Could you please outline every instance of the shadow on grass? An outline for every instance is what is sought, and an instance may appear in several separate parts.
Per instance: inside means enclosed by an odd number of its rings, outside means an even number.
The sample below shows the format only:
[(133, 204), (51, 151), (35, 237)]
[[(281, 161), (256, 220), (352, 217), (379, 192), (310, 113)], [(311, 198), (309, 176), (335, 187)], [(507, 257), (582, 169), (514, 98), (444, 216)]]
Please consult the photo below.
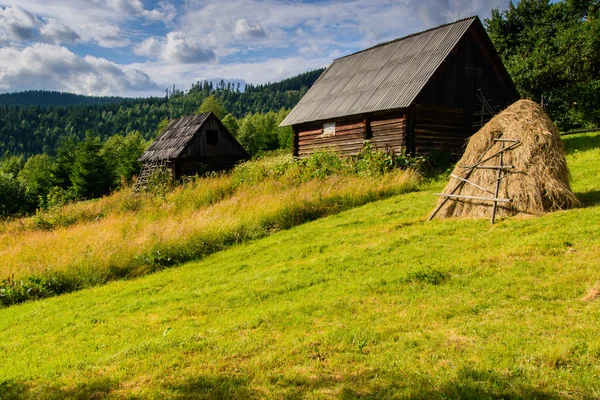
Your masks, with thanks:
[(594, 190), (590, 191), (581, 193), (576, 193), (576, 196), (583, 205), (587, 207), (600, 205), (600, 190)]
[(596, 148), (600, 148), (600, 132), (597, 133), (584, 135), (580, 136), (570, 137), (569, 136), (563, 137), (563, 141), (566, 153), (571, 154), (577, 151), (584, 151)]
[[(391, 375), (385, 371), (373, 371), (341, 378), (337, 376), (322, 376), (312, 379), (305, 377), (280, 375), (269, 378), (267, 391), (252, 388), (250, 378), (223, 376), (203, 376), (189, 377), (181, 381), (155, 388), (162, 398), (177, 399), (258, 399), (267, 398), (300, 399), (316, 397), (333, 398), (341, 400), (362, 399), (403, 399), (407, 400), (426, 399), (508, 399), (548, 399), (559, 400), (572, 398), (574, 394), (537, 388), (530, 385), (528, 379), (522, 376), (513, 378), (490, 371), (466, 368), (460, 371), (455, 381), (441, 382), (438, 386), (433, 382), (429, 374), (415, 375)], [(113, 391), (119, 388), (119, 383), (108, 379), (103, 379), (80, 384), (71, 389), (42, 388), (8, 382), (0, 382), (0, 399), (20, 400), (25, 399), (102, 399), (116, 395)], [(577, 393), (578, 398), (586, 399), (594, 396)], [(117, 397), (136, 398), (126, 393), (119, 393)]]
[[(542, 389), (532, 387), (525, 378), (514, 379), (500, 375), (493, 371), (485, 371), (473, 369), (463, 369), (455, 381), (442, 383), (438, 387), (431, 383), (431, 376), (427, 374), (421, 376), (401, 375), (390, 376), (383, 372), (347, 377), (341, 381), (328, 378), (302, 382), (291, 381), (291, 385), (282, 388), (281, 384), (286, 382), (280, 380), (278, 384), (285, 392), (284, 398), (291, 399), (301, 399), (314, 396), (319, 390), (324, 397), (333, 397), (341, 400), (364, 399), (473, 399), (564, 399), (571, 398), (569, 394), (561, 395)], [(392, 382), (384, 385), (377, 384), (382, 378)]]
[[(110, 393), (118, 387), (119, 383), (109, 378), (105, 378), (76, 384), (75, 387), (66, 389), (47, 386), (40, 387), (34, 386), (24, 383), (19, 383), (15, 381), (0, 381), (0, 400), (7, 400), (44, 399), (103, 399), (110, 395)], [(129, 396), (130, 400), (136, 397)]]
[[(548, 390), (532, 387), (524, 377), (512, 378), (501, 375), (495, 372), (473, 369), (463, 369), (458, 375), (456, 381), (441, 383), (438, 387), (431, 383), (431, 375), (425, 374), (420, 376), (402, 375), (393, 375), (381, 371), (339, 378), (339, 376), (321, 376), (315, 379), (304, 377), (280, 375), (269, 378), (267, 393), (251, 387), (249, 379), (243, 378), (219, 377), (198, 377), (189, 379), (180, 384), (171, 385), (165, 388), (167, 397), (182, 399), (253, 399), (266, 398), (301, 399), (317, 397), (321, 398), (335, 398), (340, 400), (363, 399), (485, 399), (552, 399), (559, 400), (571, 398), (570, 394), (559, 394)], [(393, 383), (378, 384), (383, 379)]]
[(163, 392), (167, 398), (174, 399), (205, 399), (209, 400), (218, 399), (257, 399), (264, 398), (258, 392), (250, 388), (248, 379), (241, 377), (215, 376), (206, 377), (206, 376), (191, 377), (181, 383), (172, 384), (165, 387)]

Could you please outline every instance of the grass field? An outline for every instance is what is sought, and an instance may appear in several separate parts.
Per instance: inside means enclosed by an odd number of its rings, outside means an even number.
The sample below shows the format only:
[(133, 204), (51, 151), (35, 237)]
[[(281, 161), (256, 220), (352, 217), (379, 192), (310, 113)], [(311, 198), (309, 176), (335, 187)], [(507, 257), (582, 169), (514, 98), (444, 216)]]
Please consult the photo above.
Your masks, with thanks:
[(301, 168), (291, 162), (291, 156), (281, 156), (245, 163), (230, 174), (194, 180), (162, 196), (135, 196), (129, 188), (98, 200), (76, 203), (27, 218), (5, 223), (0, 231), (0, 305), (9, 305), (33, 298), (46, 297), (104, 283), (111, 280), (136, 277), (167, 267), (198, 259), (233, 245), (263, 237), (315, 219), (370, 202), (418, 189), (420, 176), (412, 170), (395, 171), (375, 176), (363, 176), (351, 173), (332, 174), (320, 168)]
[(430, 183), (420, 190), (361, 206), (207, 256), (202, 260), (130, 281), (120, 281), (58, 297), (0, 309), (0, 398), (341, 398), (465, 398), (560, 398), (600, 398), (600, 297), (600, 194), (600, 135), (587, 134), (565, 138), (573, 186), (584, 207), (533, 218), (504, 219), (492, 227), (487, 220), (451, 220), (423, 222), (445, 182)]

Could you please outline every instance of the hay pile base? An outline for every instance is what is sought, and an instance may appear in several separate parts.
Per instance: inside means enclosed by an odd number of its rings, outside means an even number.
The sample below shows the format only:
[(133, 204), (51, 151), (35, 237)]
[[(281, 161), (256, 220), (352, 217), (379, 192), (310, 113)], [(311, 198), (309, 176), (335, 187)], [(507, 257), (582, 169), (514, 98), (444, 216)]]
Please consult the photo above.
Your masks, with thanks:
[[(469, 175), (469, 170), (463, 167), (475, 165), (481, 160), (501, 150), (501, 143), (493, 140), (499, 138), (516, 140), (520, 142), (517, 147), (504, 153), (503, 165), (514, 165), (514, 169), (508, 170), (501, 182), (498, 198), (512, 199), (511, 203), (498, 203), (497, 216), (512, 216), (520, 214), (537, 215), (574, 206), (578, 202), (569, 185), (569, 176), (562, 142), (557, 128), (538, 104), (527, 100), (520, 100), (496, 116), (469, 139), (465, 152), (452, 174), (461, 177), (494, 193), (496, 187), (497, 169), (474, 169)], [(492, 216), (493, 202), (468, 199), (447, 199), (441, 196), (437, 207), (447, 200), (434, 216), (438, 218), (463, 217), (488, 217)], [(460, 184), (460, 188), (454, 191), (454, 195), (493, 198), (488, 192), (452, 177), (442, 193), (449, 194)], [(485, 166), (499, 166), (499, 157), (495, 157), (480, 165)]]

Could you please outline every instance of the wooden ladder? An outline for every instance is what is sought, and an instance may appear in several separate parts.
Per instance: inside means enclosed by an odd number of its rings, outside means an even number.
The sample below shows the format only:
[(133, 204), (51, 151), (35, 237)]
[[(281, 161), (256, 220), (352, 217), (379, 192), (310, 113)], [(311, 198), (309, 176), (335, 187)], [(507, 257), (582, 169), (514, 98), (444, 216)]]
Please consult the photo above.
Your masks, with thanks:
[(165, 167), (166, 165), (165, 160), (159, 161), (154, 161), (143, 164), (142, 168), (135, 184), (133, 188), (133, 192), (136, 193), (147, 190), (148, 182), (149, 177), (157, 170)]

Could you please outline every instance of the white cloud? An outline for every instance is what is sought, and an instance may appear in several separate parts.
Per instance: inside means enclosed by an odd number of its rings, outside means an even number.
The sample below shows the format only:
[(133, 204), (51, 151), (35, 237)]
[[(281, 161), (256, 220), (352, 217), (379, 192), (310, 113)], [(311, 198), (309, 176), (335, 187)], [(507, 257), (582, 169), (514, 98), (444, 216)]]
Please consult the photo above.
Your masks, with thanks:
[(204, 42), (195, 38), (187, 37), (181, 32), (171, 32), (167, 34), (166, 39), (161, 39), (154, 37), (145, 40), (133, 49), (135, 54), (147, 57), (153, 59), (158, 59), (167, 64), (192, 64), (211, 63), (217, 61), (216, 53)]
[(238, 38), (242, 39), (251, 38), (263, 38), (268, 36), (266, 32), (260, 25), (256, 24), (252, 24), (248, 22), (245, 18), (237, 19), (234, 29), (234, 35)]
[(106, 23), (92, 23), (84, 26), (83, 25), (81, 30), (84, 41), (89, 42), (94, 41), (99, 45), (106, 48), (115, 48), (126, 47), (131, 43), (129, 39), (127, 39), (119, 26)]
[[(130, 82), (142, 82), (147, 78), (166, 86), (177, 84), (186, 89), (192, 81), (206, 79), (241, 79), (255, 84), (279, 80), (310, 69), (328, 65), (334, 57), (344, 55), (392, 39), (471, 15), (489, 16), (492, 7), (505, 7), (509, 0), (325, 0), (318, 2), (298, 0), (144, 0), (0, 0), (0, 46), (13, 46), (19, 49), (2, 49), (3, 56), (15, 56), (19, 61), (36, 54), (51, 65), (61, 65), (47, 54), (49, 48), (38, 48), (31, 44), (37, 42), (57, 45), (52, 48), (80, 61), (73, 65), (87, 65), (86, 74), (98, 74), (98, 81), (80, 72), (70, 75), (56, 72), (53, 76), (75, 80), (74, 90), (79, 92), (96, 88), (113, 88), (119, 92), (130, 91), (136, 86)], [(146, 58), (146, 62), (126, 66), (114, 64), (118, 72), (99, 58), (65, 54), (67, 50), (59, 44), (79, 43), (116, 50), (103, 50), (103, 54), (111, 54), (122, 63), (134, 54)], [(0, 85), (16, 87), (15, 76), (41, 75), (43, 71), (31, 72), (34, 68), (18, 61), (12, 70), (5, 65), (0, 66)], [(49, 77), (36, 80), (45, 86), (46, 79), (53, 85), (59, 85)], [(107, 83), (108, 76), (114, 76), (117, 83)], [(161, 32), (156, 23), (162, 23), (166, 30)], [(18, 68), (24, 69), (23, 75), (19, 75)], [(125, 89), (117, 89), (121, 81)]]
[(508, 4), (508, 0), (420, 0), (413, 3), (418, 17), (424, 22), (426, 28), (432, 27), (466, 17), (477, 15), (484, 17), (489, 16), (491, 8), (505, 8)]
[(144, 9), (143, 5), (140, 0), (105, 0), (106, 6), (120, 12), (130, 14), (141, 13)]
[(69, 27), (62, 23), (58, 21), (53, 19), (49, 19), (45, 25), (40, 28), (40, 35), (48, 41), (53, 42), (57, 44), (64, 43), (73, 43), (81, 38), (79, 34), (78, 34)]
[(161, 21), (166, 24), (170, 23), (174, 20), (177, 15), (177, 10), (175, 6), (165, 1), (161, 1), (158, 3), (159, 7), (152, 10), (144, 10), (139, 14), (147, 19), (153, 21)]
[(160, 58), (164, 46), (164, 42), (159, 39), (154, 37), (151, 37), (146, 39), (135, 47), (134, 52), (136, 55), (143, 56), (150, 58)]
[(133, 92), (154, 91), (158, 88), (148, 75), (140, 70), (129, 66), (121, 66), (102, 58), (89, 56), (81, 57), (76, 55), (64, 47), (47, 44), (36, 44), (22, 49), (8, 48), (0, 48), (0, 91), (13, 91), (39, 88), (36, 82), (44, 82), (44, 89), (64, 91), (83, 94), (105, 95), (112, 94), (121, 94)]
[(0, 40), (12, 42), (30, 40), (34, 38), (37, 28), (42, 25), (42, 21), (38, 20), (32, 13), (17, 5), (3, 9), (0, 7)]

